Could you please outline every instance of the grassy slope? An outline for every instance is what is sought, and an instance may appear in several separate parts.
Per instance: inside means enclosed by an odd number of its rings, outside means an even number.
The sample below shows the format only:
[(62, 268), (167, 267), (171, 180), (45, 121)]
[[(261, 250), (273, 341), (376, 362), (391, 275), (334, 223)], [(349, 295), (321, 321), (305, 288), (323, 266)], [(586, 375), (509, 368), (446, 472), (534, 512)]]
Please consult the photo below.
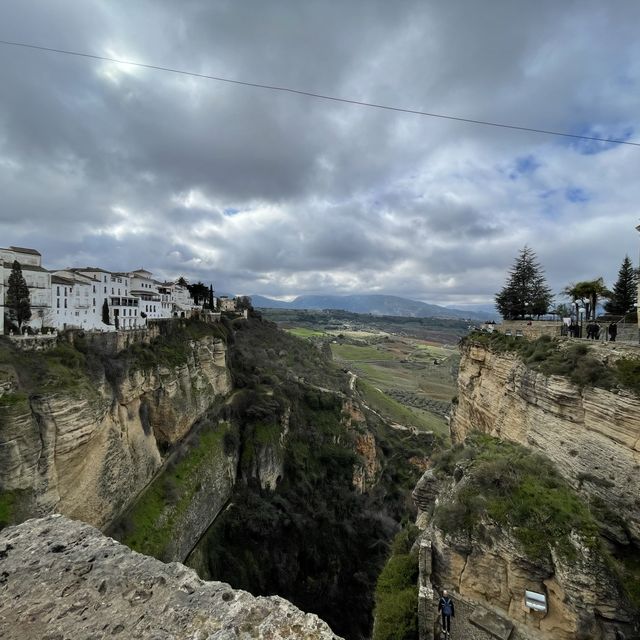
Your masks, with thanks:
[(120, 521), (114, 531), (114, 535), (128, 546), (138, 552), (162, 558), (167, 542), (171, 539), (172, 533), (189, 506), (190, 502), (200, 486), (199, 477), (208, 466), (225, 464), (225, 437), (233, 431), (228, 423), (206, 423), (189, 440), (174, 457), (170, 458), (164, 470), (149, 486)]

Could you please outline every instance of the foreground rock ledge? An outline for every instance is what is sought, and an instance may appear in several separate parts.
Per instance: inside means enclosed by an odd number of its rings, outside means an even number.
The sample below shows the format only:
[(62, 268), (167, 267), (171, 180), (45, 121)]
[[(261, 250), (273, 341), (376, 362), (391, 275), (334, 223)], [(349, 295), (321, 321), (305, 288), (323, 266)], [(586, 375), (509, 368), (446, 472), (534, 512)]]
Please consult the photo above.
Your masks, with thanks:
[(226, 583), (201, 581), (193, 571), (178, 563), (165, 564), (157, 560), (134, 552), (83, 523), (56, 515), (28, 521), (0, 532), (0, 637), (9, 640), (94, 640), (113, 637), (158, 640), (223, 640), (257, 638), (273, 640), (288, 638), (310, 639), (337, 639), (327, 624), (314, 615), (304, 613), (280, 597), (255, 597), (244, 591), (234, 590)]

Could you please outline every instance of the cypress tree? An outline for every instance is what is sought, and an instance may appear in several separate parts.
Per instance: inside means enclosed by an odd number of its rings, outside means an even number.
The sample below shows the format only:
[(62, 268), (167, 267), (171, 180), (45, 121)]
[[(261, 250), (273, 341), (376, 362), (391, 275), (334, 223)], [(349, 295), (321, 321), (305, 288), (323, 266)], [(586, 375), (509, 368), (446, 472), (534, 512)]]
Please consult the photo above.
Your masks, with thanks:
[(605, 305), (605, 309), (609, 314), (624, 316), (633, 310), (637, 299), (638, 274), (634, 268), (628, 254), (624, 259), (618, 273), (618, 278), (613, 288), (611, 299)]
[(102, 322), (105, 324), (109, 325), (110, 323), (110, 316), (108, 303), (106, 298), (105, 298), (103, 303), (102, 310)]
[(6, 302), (11, 317), (17, 322), (20, 329), (23, 323), (31, 318), (30, 296), (28, 287), (25, 279), (22, 273), (21, 267), (18, 261), (13, 261), (12, 268), (8, 282)]
[(495, 296), (496, 306), (504, 319), (514, 319), (523, 318), (527, 315), (538, 316), (546, 314), (553, 300), (553, 296), (546, 282), (543, 269), (538, 262), (534, 251), (526, 246), (521, 251), (509, 273), (506, 284), (500, 292)]

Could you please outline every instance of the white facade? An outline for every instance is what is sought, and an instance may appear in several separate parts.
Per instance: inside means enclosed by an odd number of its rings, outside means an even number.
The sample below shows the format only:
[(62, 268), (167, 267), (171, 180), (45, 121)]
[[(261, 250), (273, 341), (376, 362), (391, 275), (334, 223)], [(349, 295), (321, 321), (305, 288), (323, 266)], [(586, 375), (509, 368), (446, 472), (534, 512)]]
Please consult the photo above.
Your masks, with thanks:
[(30, 301), (32, 315), (30, 320), (24, 324), (34, 329), (41, 329), (50, 308), (51, 300), (51, 274), (41, 266), (41, 254), (33, 249), (10, 246), (6, 248), (0, 248), (0, 279), (3, 283), (0, 287), (0, 332), (4, 332), (4, 323), (6, 310), (6, 294), (9, 280), (14, 260), (20, 264), (23, 276), (29, 289)]
[[(187, 288), (173, 282), (162, 283), (155, 280), (152, 273), (143, 269), (127, 273), (115, 273), (96, 267), (72, 268), (50, 272), (42, 267), (40, 253), (33, 249), (14, 247), (0, 248), (0, 336), (5, 330), (5, 302), (8, 280), (14, 259), (20, 263), (24, 277), (29, 288), (32, 317), (27, 324), (34, 328), (49, 326), (59, 329), (76, 328), (111, 331), (118, 329), (132, 329), (145, 326), (148, 319), (156, 319), (178, 317), (190, 317), (199, 306), (194, 304)], [(103, 307), (106, 300), (109, 311), (110, 325), (102, 323)]]
[(60, 329), (73, 328), (110, 330), (109, 326), (102, 324), (102, 307), (104, 295), (100, 293), (104, 285), (95, 275), (90, 275), (79, 270), (63, 270), (52, 273), (52, 292), (51, 309), (46, 324)]

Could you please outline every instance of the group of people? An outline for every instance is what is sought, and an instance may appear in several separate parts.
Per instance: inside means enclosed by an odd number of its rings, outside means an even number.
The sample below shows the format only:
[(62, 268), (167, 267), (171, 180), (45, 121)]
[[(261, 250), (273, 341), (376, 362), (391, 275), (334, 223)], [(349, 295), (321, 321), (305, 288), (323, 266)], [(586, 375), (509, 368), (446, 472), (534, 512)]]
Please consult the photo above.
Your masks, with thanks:
[[(592, 319), (586, 326), (586, 338), (596, 340), (600, 339), (602, 328), (598, 322)], [(570, 324), (566, 325), (566, 335), (576, 338), (580, 337), (580, 325), (573, 320), (571, 320)], [(607, 328), (607, 332), (609, 341), (614, 342), (616, 341), (618, 327), (616, 322), (611, 322)]]
[[(586, 326), (586, 338), (589, 339), (597, 340), (600, 338), (601, 328), (597, 321), (593, 320)], [(607, 330), (609, 341), (614, 342), (616, 341), (617, 331), (617, 322), (611, 322), (608, 327)]]

